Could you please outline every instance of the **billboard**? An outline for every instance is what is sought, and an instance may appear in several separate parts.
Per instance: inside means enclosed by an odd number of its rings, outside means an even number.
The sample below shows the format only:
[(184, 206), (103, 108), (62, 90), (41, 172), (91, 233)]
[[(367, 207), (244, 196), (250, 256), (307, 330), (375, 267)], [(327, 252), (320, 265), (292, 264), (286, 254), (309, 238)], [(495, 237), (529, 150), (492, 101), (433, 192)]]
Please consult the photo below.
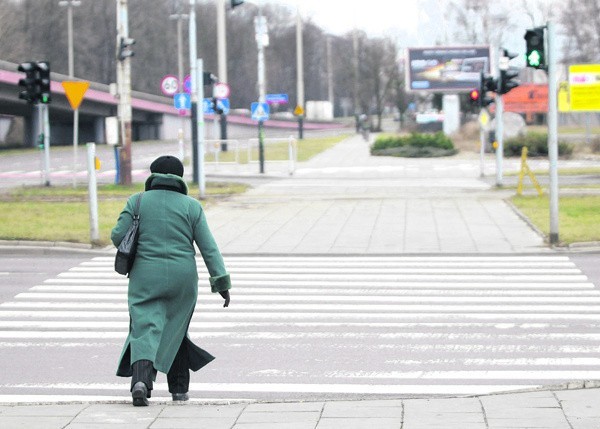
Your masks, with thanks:
[(573, 111), (600, 111), (600, 64), (580, 64), (569, 66), (569, 93), (570, 109)]
[(408, 91), (454, 92), (467, 92), (474, 88), (479, 88), (480, 72), (489, 73), (490, 67), (490, 46), (440, 47), (426, 48), (408, 48), (407, 53), (407, 75)]

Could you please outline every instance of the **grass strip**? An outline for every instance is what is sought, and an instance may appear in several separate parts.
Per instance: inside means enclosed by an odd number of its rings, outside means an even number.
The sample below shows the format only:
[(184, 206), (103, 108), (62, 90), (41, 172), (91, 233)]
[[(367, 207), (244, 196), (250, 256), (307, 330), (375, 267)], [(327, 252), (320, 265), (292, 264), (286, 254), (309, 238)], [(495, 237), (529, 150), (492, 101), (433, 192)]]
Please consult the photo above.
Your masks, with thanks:
[[(600, 196), (594, 195), (592, 196), (562, 196), (559, 200), (559, 237), (562, 244), (569, 244), (577, 242), (600, 241)], [(511, 201), (533, 224), (545, 234), (549, 235), (550, 216), (548, 195), (540, 196), (513, 196)]]
[[(0, 239), (9, 240), (57, 241), (84, 243), (90, 243), (89, 207), (87, 187), (24, 187), (14, 189), (0, 196)], [(118, 216), (125, 204), (127, 197), (144, 189), (142, 183), (129, 186), (103, 185), (98, 187), (98, 213), (100, 237), (100, 245), (110, 245), (110, 232), (116, 223)], [(219, 200), (235, 194), (245, 192), (249, 186), (242, 184), (208, 182), (206, 188), (206, 198), (202, 203), (204, 207), (210, 206)], [(198, 186), (190, 186), (190, 195), (198, 195)]]

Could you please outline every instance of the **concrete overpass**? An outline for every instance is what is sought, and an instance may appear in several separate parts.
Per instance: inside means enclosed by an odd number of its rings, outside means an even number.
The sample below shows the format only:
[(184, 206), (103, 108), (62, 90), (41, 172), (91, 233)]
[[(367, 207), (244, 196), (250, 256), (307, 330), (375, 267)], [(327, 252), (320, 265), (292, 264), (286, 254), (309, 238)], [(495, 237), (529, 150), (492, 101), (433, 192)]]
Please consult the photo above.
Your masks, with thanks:
[[(18, 64), (0, 60), (0, 148), (8, 137), (20, 142), (27, 146), (34, 145), (37, 126), (37, 112), (33, 106), (18, 98), (21, 88), (17, 85), (19, 81), (25, 74), (17, 71)], [(133, 113), (132, 134), (133, 140), (153, 140), (176, 139), (179, 129), (183, 126), (185, 137), (189, 138), (191, 128), (189, 113), (183, 118), (173, 106), (172, 98), (132, 91), (132, 107)], [(105, 143), (104, 122), (106, 117), (117, 115), (118, 100), (110, 92), (108, 85), (90, 81), (90, 86), (79, 108), (79, 143), (92, 142)], [(51, 130), (51, 145), (67, 145), (72, 143), (73, 111), (65, 95), (61, 82), (70, 79), (65, 74), (51, 73), (51, 86), (52, 100), (49, 110)], [(256, 122), (243, 115), (228, 115), (228, 123), (233, 126), (256, 127)], [(282, 121), (270, 120), (265, 122), (266, 128), (285, 129), (291, 131), (298, 126), (295, 121)], [(339, 124), (305, 123), (305, 130), (313, 130), (333, 128), (340, 128)], [(208, 123), (213, 119), (213, 115), (206, 115), (205, 118)]]

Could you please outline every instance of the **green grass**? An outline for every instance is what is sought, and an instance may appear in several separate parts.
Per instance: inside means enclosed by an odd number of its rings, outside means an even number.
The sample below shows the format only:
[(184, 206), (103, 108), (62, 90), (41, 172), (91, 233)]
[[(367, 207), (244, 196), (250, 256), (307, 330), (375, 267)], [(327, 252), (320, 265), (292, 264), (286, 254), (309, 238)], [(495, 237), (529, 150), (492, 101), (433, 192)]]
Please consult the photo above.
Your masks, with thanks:
[[(25, 187), (14, 189), (0, 196), (0, 239), (9, 240), (58, 241), (90, 243), (88, 191), (86, 187), (73, 188), (69, 187)], [(143, 189), (143, 183), (130, 186), (106, 185), (98, 187), (98, 211), (100, 238), (99, 245), (106, 245), (110, 243), (110, 232), (114, 226), (128, 196)], [(206, 207), (230, 195), (245, 192), (248, 188), (245, 184), (229, 183), (216, 183), (208, 182), (206, 188), (206, 199), (201, 203)], [(198, 195), (198, 186), (190, 186), (190, 196)]]
[[(310, 159), (314, 156), (334, 146), (350, 135), (339, 135), (337, 136), (303, 139), (296, 142), (298, 161), (306, 161)], [(267, 141), (264, 147), (265, 160), (270, 161), (284, 161), (289, 159), (288, 150), (289, 144), (286, 138), (281, 141), (271, 143)], [(219, 162), (235, 162), (235, 147), (232, 143), (226, 152), (220, 152), (218, 155)], [(239, 151), (239, 155), (238, 162), (243, 164), (248, 163), (248, 156), (245, 144)], [(215, 162), (215, 154), (209, 150), (205, 157), (206, 162)], [(252, 148), (250, 157), (254, 161), (258, 160), (258, 148)]]
[[(558, 175), (561, 176), (590, 175), (595, 175), (600, 174), (600, 167), (581, 167), (579, 168), (564, 168), (558, 170)], [(532, 170), (535, 175), (548, 175), (549, 171), (546, 169), (544, 170)], [(516, 171), (506, 172), (505, 175), (508, 176), (518, 176), (520, 172)]]
[[(600, 241), (600, 196), (564, 196), (559, 199), (559, 237), (561, 242), (567, 244), (578, 242), (595, 241)], [(533, 196), (515, 196), (511, 200), (520, 211), (538, 228), (547, 235), (549, 234), (549, 197), (545, 195), (541, 197)]]

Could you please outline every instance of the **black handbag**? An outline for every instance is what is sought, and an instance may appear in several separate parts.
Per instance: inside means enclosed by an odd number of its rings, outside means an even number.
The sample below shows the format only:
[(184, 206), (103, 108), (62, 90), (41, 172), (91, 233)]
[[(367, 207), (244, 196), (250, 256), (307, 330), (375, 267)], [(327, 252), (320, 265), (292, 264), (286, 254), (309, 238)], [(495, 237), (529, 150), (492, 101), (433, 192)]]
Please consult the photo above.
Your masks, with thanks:
[(118, 247), (115, 259), (115, 271), (120, 274), (124, 275), (128, 275), (130, 272), (134, 262), (136, 254), (139, 231), (138, 232), (139, 224), (139, 211), (142, 193), (140, 193), (137, 199), (132, 223)]

